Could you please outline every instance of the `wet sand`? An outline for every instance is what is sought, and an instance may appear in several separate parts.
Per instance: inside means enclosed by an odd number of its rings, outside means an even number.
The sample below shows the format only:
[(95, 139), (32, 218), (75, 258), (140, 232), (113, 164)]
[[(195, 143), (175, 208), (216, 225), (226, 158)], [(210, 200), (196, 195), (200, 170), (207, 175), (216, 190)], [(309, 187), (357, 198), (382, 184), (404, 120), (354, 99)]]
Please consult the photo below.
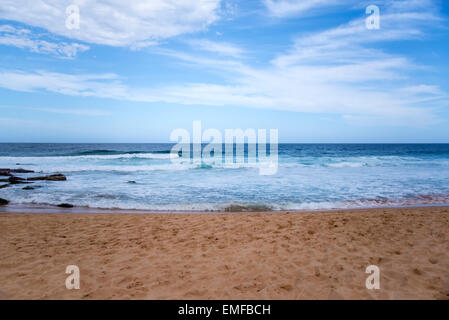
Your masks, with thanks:
[[(97, 213), (0, 213), (0, 299), (449, 299), (449, 207), (421, 207), (288, 213), (157, 214)], [(65, 288), (66, 265), (76, 265), (80, 268), (81, 287), (78, 291)], [(365, 287), (366, 269), (370, 264), (380, 267), (380, 290), (369, 290)]]

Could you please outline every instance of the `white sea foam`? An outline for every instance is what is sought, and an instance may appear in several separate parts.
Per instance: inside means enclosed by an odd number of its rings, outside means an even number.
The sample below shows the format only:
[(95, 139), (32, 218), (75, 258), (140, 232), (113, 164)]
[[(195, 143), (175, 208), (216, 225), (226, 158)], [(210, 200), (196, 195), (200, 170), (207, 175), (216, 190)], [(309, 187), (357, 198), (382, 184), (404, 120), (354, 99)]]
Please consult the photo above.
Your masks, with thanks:
[[(449, 203), (449, 196), (433, 197), (411, 199), (390, 199), (385, 201), (373, 200), (341, 201), (304, 202), (302, 203), (266, 203), (260, 202), (256, 203), (240, 202), (233, 202), (215, 203), (211, 202), (187, 203), (174, 203), (166, 204), (148, 203), (137, 201), (129, 201), (111, 200), (107, 198), (94, 201), (90, 201), (79, 199), (76, 204), (77, 207), (83, 207), (95, 209), (116, 209), (139, 210), (170, 211), (206, 211), (214, 212), (221, 211), (238, 212), (245, 211), (255, 212), (278, 211), (302, 211), (309, 210), (313, 211), (320, 210), (347, 209), (387, 207), (398, 207), (418, 205), (436, 205)], [(60, 197), (56, 198), (48, 197), (39, 197), (38, 201), (33, 197), (28, 199), (17, 199), (10, 202), (14, 205), (47, 205), (54, 206), (71, 199), (67, 197)]]
[(346, 167), (357, 168), (361, 167), (368, 166), (368, 164), (363, 162), (342, 162), (338, 163), (332, 163), (324, 164), (324, 166), (331, 167), (339, 168)]
[(59, 161), (88, 160), (109, 160), (132, 159), (175, 159), (180, 157), (177, 153), (122, 153), (124, 154), (92, 155), (78, 155), (56, 156), (29, 157), (18, 157), (4, 156), (0, 157), (0, 161), (4, 160), (4, 161), (29, 162)]

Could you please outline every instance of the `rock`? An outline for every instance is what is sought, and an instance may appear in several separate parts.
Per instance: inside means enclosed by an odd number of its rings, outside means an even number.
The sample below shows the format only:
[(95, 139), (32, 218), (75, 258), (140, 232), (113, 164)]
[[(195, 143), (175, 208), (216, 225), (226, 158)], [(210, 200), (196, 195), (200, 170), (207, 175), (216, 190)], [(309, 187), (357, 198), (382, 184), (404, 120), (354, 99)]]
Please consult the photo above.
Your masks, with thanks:
[(32, 170), (28, 170), (20, 168), (16, 169), (10, 169), (10, 172), (15, 173), (34, 173), (34, 171)]
[(62, 203), (56, 206), (59, 206), (57, 207), (66, 208), (71, 208), (75, 207), (71, 204), (66, 203)]
[(13, 175), (10, 173), (32, 173), (35, 171), (31, 170), (28, 170), (20, 168), (16, 169), (2, 168), (0, 168), (0, 175), (9, 176)]
[(19, 177), (13, 176), (9, 176), (11, 177), (7, 180), (9, 180), (10, 184), (24, 184), (29, 182), (26, 182), (26, 179)]
[(65, 181), (67, 180), (66, 176), (65, 176), (61, 174), (54, 174), (56, 175), (51, 175), (45, 178), (47, 179), (44, 180), (51, 181)]
[(136, 181), (128, 181), (128, 183), (132, 184), (136, 184)]
[(33, 190), (36, 188), (29, 186), (27, 186), (21, 189), (25, 190)]
[(24, 181), (27, 179), (19, 177), (15, 176), (10, 176), (8, 180), (11, 181)]
[(0, 189), (4, 188), (9, 186), (9, 184), (2, 184), (4, 185), (0, 185)]
[(1, 198), (0, 199), (0, 205), (6, 205), (10, 202), (8, 200)]
[(29, 181), (36, 181), (40, 180), (53, 181), (64, 181), (68, 179), (63, 175), (61, 174), (53, 174), (55, 175), (43, 176), (33, 177), (26, 179)]
[(10, 173), (10, 169), (4, 168), (0, 168), (0, 176), (11, 176), (12, 174)]

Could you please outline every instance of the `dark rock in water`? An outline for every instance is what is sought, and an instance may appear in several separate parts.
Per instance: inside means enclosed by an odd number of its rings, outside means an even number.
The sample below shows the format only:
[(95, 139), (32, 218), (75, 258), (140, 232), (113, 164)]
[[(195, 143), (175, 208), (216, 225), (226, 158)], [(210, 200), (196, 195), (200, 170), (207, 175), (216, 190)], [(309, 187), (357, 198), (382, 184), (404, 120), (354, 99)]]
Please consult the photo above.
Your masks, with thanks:
[(35, 171), (31, 170), (28, 170), (20, 168), (16, 169), (2, 168), (0, 168), (0, 175), (7, 176), (12, 176), (12, 173), (32, 173)]
[(136, 184), (136, 181), (128, 181), (128, 183), (132, 184)]
[(4, 168), (0, 168), (0, 176), (12, 176), (11, 172), (10, 174), (10, 169)]
[(0, 199), (0, 205), (6, 205), (10, 202), (8, 200), (1, 198)]
[(34, 173), (34, 171), (32, 170), (28, 170), (20, 168), (16, 169), (10, 169), (10, 172), (15, 173)]
[(68, 179), (63, 175), (61, 174), (53, 174), (55, 175), (45, 176), (33, 177), (26, 179), (29, 181), (36, 181), (40, 180), (53, 181), (64, 181)]
[(19, 177), (13, 176), (9, 176), (11, 177), (7, 180), (9, 180), (10, 184), (25, 184), (29, 182), (26, 182), (26, 179)]
[(19, 177), (15, 176), (10, 176), (8, 180), (11, 181), (24, 181), (27, 179)]
[(4, 188), (9, 186), (9, 184), (2, 184), (4, 185), (0, 185), (0, 189)]
[(25, 190), (33, 190), (36, 188), (29, 186), (27, 186), (21, 189)]
[(71, 208), (75, 207), (71, 204), (66, 203), (62, 203), (62, 204), (57, 205), (58, 207), (65, 208)]

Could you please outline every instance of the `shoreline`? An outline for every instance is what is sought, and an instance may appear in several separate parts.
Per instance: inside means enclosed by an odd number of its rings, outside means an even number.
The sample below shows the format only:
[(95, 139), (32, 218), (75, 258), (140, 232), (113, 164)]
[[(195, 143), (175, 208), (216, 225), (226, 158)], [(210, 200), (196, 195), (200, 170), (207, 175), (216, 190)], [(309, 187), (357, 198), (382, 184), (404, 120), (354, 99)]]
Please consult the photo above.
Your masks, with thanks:
[(434, 207), (439, 208), (444, 208), (449, 207), (449, 203), (424, 203), (420, 204), (375, 206), (339, 208), (296, 209), (268, 210), (238, 210), (234, 211), (218, 210), (173, 210), (169, 209), (165, 210), (145, 209), (102, 208), (80, 206), (74, 206), (70, 208), (62, 208), (55, 205), (41, 205), (11, 204), (0, 206), (0, 214), (7, 213), (23, 213), (50, 214), (54, 213), (69, 214), (150, 214), (154, 215), (163, 214), (211, 214), (257, 214), (310, 213), (330, 212), (343, 211), (350, 211), (384, 209), (406, 209)]
[[(48, 213), (44, 214), (0, 212), (0, 255), (0, 299), (449, 299), (449, 206), (433, 207), (358, 209), (346, 210), (270, 213), (173, 214), (105, 214), (101, 213), (69, 214)], [(81, 276), (81, 290), (69, 290), (65, 289), (66, 265), (79, 265)], [(375, 264), (381, 269), (381, 290), (369, 290), (365, 288), (366, 267)]]

